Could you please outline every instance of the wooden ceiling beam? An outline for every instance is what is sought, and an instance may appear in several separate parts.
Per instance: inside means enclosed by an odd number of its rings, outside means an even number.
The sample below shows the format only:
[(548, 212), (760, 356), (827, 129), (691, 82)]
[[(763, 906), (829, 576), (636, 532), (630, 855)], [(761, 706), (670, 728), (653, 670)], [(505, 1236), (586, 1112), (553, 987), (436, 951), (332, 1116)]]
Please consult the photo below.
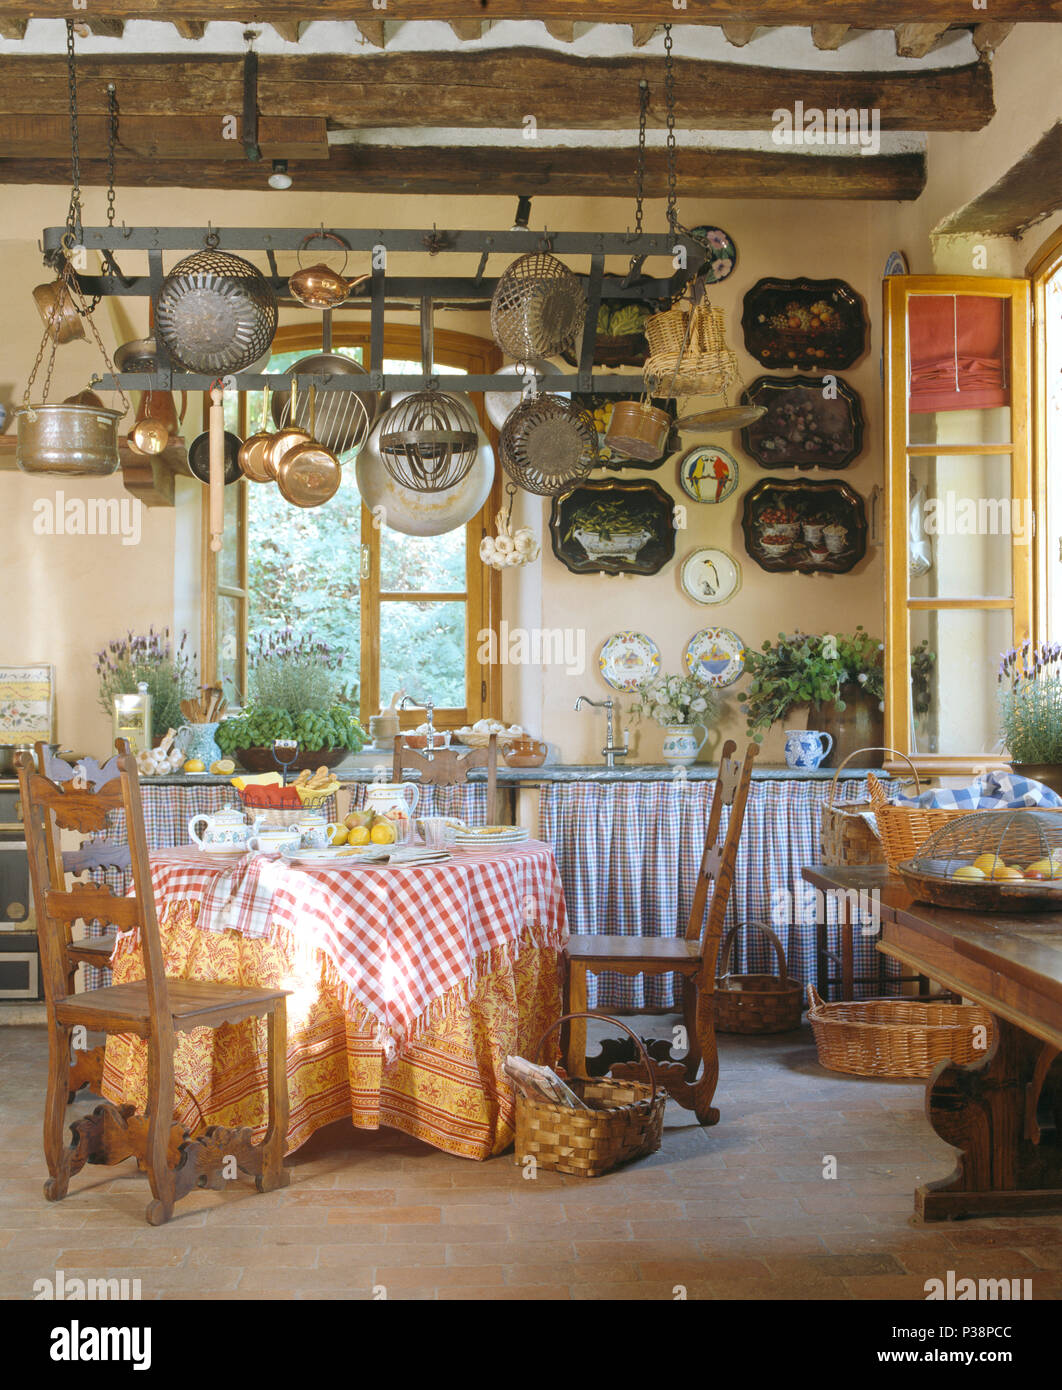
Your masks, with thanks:
[(974, 234), (1015, 237), (1062, 207), (1062, 121), (1058, 121), (995, 183), (935, 228), (934, 235)]
[(15, 41), (21, 40), (25, 35), (28, 21), (24, 18), (19, 18), (6, 15), (0, 18), (0, 38)]
[(632, 25), (632, 43), (635, 49), (647, 45), (661, 26), (654, 23)]
[(298, 44), (302, 26), (298, 20), (284, 21), (275, 20), (270, 22), (273, 29), (284, 41)]
[(920, 59), (926, 56), (944, 34), (949, 26), (945, 24), (921, 23), (906, 23), (895, 26), (897, 56)]
[(447, 22), (457, 38), (462, 41), (469, 41), (478, 39), (481, 35), (482, 29), (482, 21), (477, 19), (452, 19)]
[[(259, 61), (258, 102), (264, 116), (320, 116), (339, 128), (443, 127), (521, 129), (529, 108), (543, 129), (633, 129), (637, 124), (637, 80), (646, 76), (654, 93), (663, 93), (664, 59), (656, 55), (592, 60), (557, 50), (519, 49), (420, 53), (395, 51), (384, 55), (263, 55)], [(772, 130), (776, 124), (773, 113), (800, 100), (806, 109), (861, 108), (880, 111), (882, 130), (952, 131), (981, 129), (994, 115), (991, 70), (984, 62), (918, 73), (787, 71), (746, 64), (676, 59), (676, 120), (691, 129)], [(106, 113), (106, 83), (115, 82), (123, 113), (147, 116), (196, 115), (242, 111), (242, 59), (233, 56), (91, 54), (79, 59), (79, 104), (84, 115)], [(65, 59), (56, 57), (0, 57), (0, 114), (60, 115), (67, 110)], [(655, 126), (663, 125), (661, 101), (654, 99), (649, 118)]]
[(198, 40), (204, 37), (206, 28), (206, 21), (183, 19), (176, 19), (171, 21), (180, 37), (190, 40)]
[(975, 26), (973, 30), (973, 41), (979, 53), (991, 56), (1013, 29), (1014, 25), (1010, 23), (1003, 23), (985, 22)]
[[(212, 116), (145, 117), (122, 113), (120, 120), (120, 159), (129, 156), (136, 158), (186, 159), (190, 168), (199, 156), (212, 160), (243, 160), (247, 157), (239, 135), (240, 123), (237, 117), (232, 138), (225, 138), (220, 121)], [(258, 141), (264, 159), (329, 160), (330, 153), (324, 117), (264, 117), (259, 118)], [(63, 157), (70, 149), (69, 118), (56, 115), (0, 114), (0, 149), (19, 148), (29, 158), (49, 160)], [(85, 115), (79, 117), (79, 140), (82, 157), (102, 157), (107, 149), (109, 121), (105, 116)]]
[(552, 37), (561, 42), (570, 43), (574, 41), (575, 33), (575, 22), (568, 20), (545, 20), (544, 24), (547, 31)]
[(851, 25), (840, 23), (820, 23), (812, 25), (812, 40), (815, 47), (823, 51), (833, 51), (839, 48), (850, 31)]
[(752, 40), (760, 26), (756, 23), (728, 22), (720, 26), (725, 37), (730, 44), (736, 47), (744, 47)]
[(375, 20), (357, 19), (354, 26), (368, 44), (383, 49), (386, 43), (384, 20)]
[[(415, 195), (508, 196), (517, 188), (529, 195), (615, 198), (618, 192), (631, 188), (636, 151), (595, 148), (536, 149), (533, 145), (523, 148), (334, 146), (330, 160), (289, 164), (296, 192), (371, 192)], [(752, 151), (728, 148), (677, 151), (678, 198), (774, 198), (856, 200), (910, 200), (918, 197), (925, 185), (925, 161), (920, 153), (868, 156), (809, 155), (779, 150)], [(225, 189), (262, 191), (268, 170), (240, 159), (224, 162), (198, 158), (194, 160), (119, 160), (115, 178), (120, 187)], [(28, 160), (0, 159), (0, 184), (66, 184), (69, 180), (69, 160)], [(646, 154), (646, 193), (655, 200), (666, 195), (666, 152), (651, 148)], [(105, 160), (82, 160), (82, 183), (87, 186), (105, 186), (108, 175)]]
[[(125, 19), (113, 16), (98, 16), (91, 18), (87, 18), (83, 20), (90, 32), (96, 37), (115, 38), (121, 39), (124, 33)], [(75, 19), (78, 14), (75, 10)]]
[[(489, 0), (485, 6), (482, 0), (388, 0), (386, 15), (391, 20), (538, 20), (547, 22), (636, 24), (657, 23), (723, 25), (734, 21), (770, 25), (810, 25), (820, 23), (846, 23), (859, 28), (891, 28), (908, 23), (968, 25), (978, 17), (978, 7), (971, 8), (971, 0), (748, 0), (735, 6), (734, 0), (688, 0), (685, 8), (677, 11), (672, 0)], [(255, 22), (309, 21), (324, 17), (372, 25), (383, 21), (363, 18), (374, 11), (368, 0), (328, 0), (326, 16), (317, 0), (258, 0), (250, 7), (246, 0), (90, 0), (93, 17), (246, 22), (251, 9)], [(1062, 10), (1059, 0), (990, 0), (992, 22), (1061, 22)], [(71, 0), (0, 0), (0, 15), (8, 19), (65, 18), (71, 13)]]

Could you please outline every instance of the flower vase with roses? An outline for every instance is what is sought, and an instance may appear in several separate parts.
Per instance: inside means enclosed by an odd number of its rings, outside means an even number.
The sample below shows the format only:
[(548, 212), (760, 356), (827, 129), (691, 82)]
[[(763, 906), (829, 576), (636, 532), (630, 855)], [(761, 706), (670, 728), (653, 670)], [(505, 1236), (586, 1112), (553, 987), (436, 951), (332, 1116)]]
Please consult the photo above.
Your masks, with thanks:
[[(650, 719), (664, 729), (663, 760), (668, 763), (685, 766), (693, 763), (707, 740), (708, 726), (719, 713), (719, 698), (714, 690), (693, 676), (659, 675), (650, 678), (638, 687), (628, 709), (629, 716), (636, 721)], [(693, 730), (700, 730), (701, 736), (699, 741)]]

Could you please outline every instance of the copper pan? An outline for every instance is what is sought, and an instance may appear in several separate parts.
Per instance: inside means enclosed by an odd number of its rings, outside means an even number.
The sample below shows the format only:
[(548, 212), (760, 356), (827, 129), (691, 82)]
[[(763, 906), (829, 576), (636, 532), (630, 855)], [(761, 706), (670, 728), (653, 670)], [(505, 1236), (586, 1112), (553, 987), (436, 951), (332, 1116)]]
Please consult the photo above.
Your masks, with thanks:
[(239, 452), (238, 461), (245, 476), (251, 481), (258, 483), (267, 483), (273, 479), (266, 466), (266, 456), (274, 441), (275, 436), (266, 427), (269, 416), (269, 387), (264, 392), (263, 414), (260, 430), (244, 441)]
[[(280, 493), (291, 505), (306, 508), (321, 505), (334, 496), (342, 481), (342, 468), (335, 455), (311, 437), (309, 441), (299, 444), (286, 451), (278, 463), (277, 482)], [(315, 422), (315, 390), (311, 387), (310, 398), (311, 432)]]
[(60, 345), (76, 340), (83, 340), (86, 336), (83, 322), (69, 289), (61, 278), (47, 284), (39, 285), (31, 292), (50, 336)]
[[(263, 470), (271, 481), (279, 478), (279, 466), (288, 452), (299, 445), (313, 442), (312, 434), (308, 430), (296, 425), (289, 425), (280, 429), (273, 437), (271, 443), (264, 447), (262, 462)], [(291, 388), (291, 418), (295, 418), (296, 398), (296, 382), (293, 377)]]

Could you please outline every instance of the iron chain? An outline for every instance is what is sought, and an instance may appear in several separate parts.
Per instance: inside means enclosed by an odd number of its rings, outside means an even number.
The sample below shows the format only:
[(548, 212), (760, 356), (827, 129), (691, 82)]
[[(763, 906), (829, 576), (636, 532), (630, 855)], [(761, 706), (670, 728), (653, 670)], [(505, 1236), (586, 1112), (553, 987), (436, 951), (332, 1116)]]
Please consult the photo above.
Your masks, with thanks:
[(111, 82), (107, 87), (108, 95), (109, 129), (108, 136), (108, 179), (107, 202), (107, 221), (109, 226), (113, 227), (115, 219), (115, 161), (118, 126), (118, 105), (115, 85)]
[(67, 230), (74, 234), (76, 243), (81, 243), (82, 231), (82, 215), (80, 181), (80, 162), (76, 67), (73, 18), (66, 18), (68, 85), (68, 94), (71, 134), (71, 160), (72, 190), (66, 222)]
[(639, 120), (638, 153), (636, 173), (636, 205), (635, 234), (640, 237), (643, 233), (643, 211), (645, 168), (646, 127), (649, 98), (649, 84), (643, 77), (639, 84)]
[(675, 84), (672, 51), (673, 44), (670, 24), (664, 26), (665, 34), (664, 42), (665, 50), (665, 95), (667, 130), (666, 146), (667, 164), (667, 218), (669, 231), (674, 236), (677, 232), (677, 213), (676, 209), (677, 195), (675, 123)]

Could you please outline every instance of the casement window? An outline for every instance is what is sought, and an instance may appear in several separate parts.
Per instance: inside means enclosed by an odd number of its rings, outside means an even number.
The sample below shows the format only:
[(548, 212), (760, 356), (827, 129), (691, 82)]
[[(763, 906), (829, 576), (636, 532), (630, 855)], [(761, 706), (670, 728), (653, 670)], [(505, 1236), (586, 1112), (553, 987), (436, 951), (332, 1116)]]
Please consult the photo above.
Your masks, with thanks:
[(1056, 640), (1062, 631), (1062, 228), (1041, 247), (1027, 268), (1032, 288), (1033, 322), (1034, 477), (1037, 512), (1045, 519), (1036, 556), (1036, 628), (1039, 641)]
[[(246, 692), (248, 642), (256, 632), (289, 623), (298, 631), (308, 631), (344, 653), (342, 684), (358, 686), (363, 723), (400, 687), (416, 700), (433, 699), (439, 727), (458, 726), (497, 712), (500, 705), (498, 668), (479, 663), (480, 633), (497, 625), (501, 586), (497, 573), (482, 566), (478, 547), (499, 507), (499, 483), (481, 511), (466, 525), (439, 537), (408, 536), (379, 525), (360, 500), (351, 462), (338, 495), (323, 506), (306, 510), (288, 506), (274, 486), (241, 482), (226, 488), (226, 542), (216, 560), (203, 540), (202, 652), (211, 655), (216, 677), (204, 665), (205, 679), (220, 679), (231, 704)], [(440, 376), (483, 375), (496, 370), (499, 359), (494, 344), (465, 334), (437, 331), (434, 340), (436, 370)], [(320, 350), (320, 336), (307, 324), (279, 330), (267, 371), (284, 372), (301, 357)], [(417, 327), (391, 326), (386, 333), (384, 372), (419, 372), (420, 335)], [(243, 438), (261, 428), (265, 404), (263, 391), (227, 396), (226, 427)], [(332, 348), (368, 367), (368, 324), (335, 324)], [(407, 725), (421, 722), (423, 711), (410, 709), (402, 720)], [(471, 397), (483, 419), (481, 396)], [(208, 526), (205, 488), (202, 526)]]

